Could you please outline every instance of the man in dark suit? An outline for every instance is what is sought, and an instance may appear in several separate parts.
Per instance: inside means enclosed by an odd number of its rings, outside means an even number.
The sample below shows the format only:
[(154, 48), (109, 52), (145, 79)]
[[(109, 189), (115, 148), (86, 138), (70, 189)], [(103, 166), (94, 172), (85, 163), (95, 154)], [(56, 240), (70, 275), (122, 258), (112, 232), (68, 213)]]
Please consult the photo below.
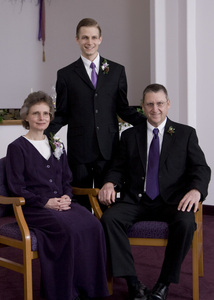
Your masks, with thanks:
[[(179, 282), (181, 264), (191, 245), (195, 227), (194, 212), (198, 210), (199, 201), (203, 201), (207, 195), (207, 190), (211, 172), (206, 162), (205, 157), (199, 145), (195, 129), (189, 126), (173, 122), (167, 116), (170, 104), (166, 88), (159, 84), (152, 84), (144, 89), (142, 107), (147, 119), (144, 123), (127, 130), (122, 133), (121, 139), (120, 152), (105, 177), (105, 183), (99, 194), (99, 199), (102, 204), (111, 205), (111, 208), (105, 211), (101, 220), (105, 230), (111, 262), (113, 277), (125, 277), (129, 287), (130, 299), (153, 299), (166, 300), (169, 284)], [(139, 220), (151, 220), (166, 221), (169, 225), (169, 238), (165, 253), (165, 257), (159, 279), (149, 295), (147, 288), (137, 279), (133, 258), (126, 231), (129, 227)], [(151, 180), (153, 194), (156, 188), (155, 178), (157, 178), (157, 189), (156, 194), (151, 195), (148, 184), (150, 159), (147, 159), (152, 147), (153, 129), (158, 129), (159, 162), (156, 175), (154, 174)], [(121, 195), (120, 199), (115, 200), (115, 186)], [(151, 162), (155, 163), (154, 156)]]
[[(56, 133), (63, 125), (68, 125), (67, 140), (67, 149), (68, 161), (73, 174), (73, 185), (80, 187), (92, 187), (93, 183), (95, 187), (101, 187), (103, 184), (103, 177), (108, 164), (117, 150), (119, 142), (119, 134), (117, 114), (125, 121), (134, 125), (141, 123), (143, 118), (142, 114), (138, 113), (135, 108), (129, 107), (127, 96), (127, 82), (125, 72), (125, 68), (121, 65), (112, 61), (105, 59), (99, 55), (98, 48), (102, 41), (102, 36), (100, 27), (96, 21), (89, 18), (80, 21), (76, 29), (76, 42), (80, 46), (81, 56), (77, 61), (59, 70), (57, 74), (56, 93), (57, 93), (55, 117), (45, 134)], [(96, 75), (94, 74), (96, 83), (92, 84), (92, 62), (94, 63)]]

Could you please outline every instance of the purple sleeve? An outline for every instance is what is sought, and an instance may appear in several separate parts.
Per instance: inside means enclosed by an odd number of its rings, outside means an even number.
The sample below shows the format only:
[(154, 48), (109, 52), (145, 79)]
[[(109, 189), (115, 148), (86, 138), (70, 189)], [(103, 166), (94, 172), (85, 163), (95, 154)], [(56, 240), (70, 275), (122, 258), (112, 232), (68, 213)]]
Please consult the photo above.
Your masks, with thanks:
[(18, 196), (24, 197), (26, 201), (26, 205), (43, 207), (49, 199), (50, 198), (43, 196), (42, 198), (40, 195), (28, 190), (25, 179), (25, 160), (23, 151), (18, 147), (12, 143), (8, 147), (6, 159), (6, 167), (7, 179), (9, 188), (13, 195)]

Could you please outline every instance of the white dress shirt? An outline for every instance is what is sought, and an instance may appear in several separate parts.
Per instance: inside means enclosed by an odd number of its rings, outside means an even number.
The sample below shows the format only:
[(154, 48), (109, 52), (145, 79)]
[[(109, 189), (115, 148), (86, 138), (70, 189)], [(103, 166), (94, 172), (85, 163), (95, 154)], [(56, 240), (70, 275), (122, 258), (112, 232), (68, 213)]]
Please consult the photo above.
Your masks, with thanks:
[[(152, 126), (147, 119), (147, 159), (149, 154), (150, 145), (154, 135), (153, 130), (154, 128), (158, 128), (159, 130), (158, 134), (159, 138), (160, 153), (161, 153), (161, 149), (163, 140), (164, 131), (167, 119), (167, 118), (157, 127)], [(144, 191), (146, 191), (146, 180), (145, 178)], [(148, 159), (147, 160), (147, 168), (148, 166)]]
[[(86, 69), (86, 71), (90, 79), (91, 79), (91, 76), (92, 68), (90, 68), (91, 63), (92, 62), (81, 55), (82, 60)], [(95, 70), (98, 76), (99, 72), (100, 58), (99, 52), (97, 56), (93, 61), (93, 63), (94, 63), (96, 67)]]
[(164, 122), (163, 122), (157, 127), (152, 126), (148, 121), (147, 119), (147, 157), (148, 157), (150, 145), (154, 135), (153, 133), (153, 129), (156, 128), (160, 129), (159, 130), (158, 136), (159, 136), (160, 151), (161, 153), (161, 149), (163, 140), (164, 131), (167, 119), (167, 117)]

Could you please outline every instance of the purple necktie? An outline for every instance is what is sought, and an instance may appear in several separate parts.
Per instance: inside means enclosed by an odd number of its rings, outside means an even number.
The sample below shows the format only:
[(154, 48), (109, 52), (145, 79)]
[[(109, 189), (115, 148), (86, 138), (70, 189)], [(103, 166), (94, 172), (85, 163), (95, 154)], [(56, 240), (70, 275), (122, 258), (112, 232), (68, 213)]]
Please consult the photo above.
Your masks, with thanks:
[(159, 168), (159, 156), (160, 152), (159, 139), (158, 135), (159, 129), (155, 127), (153, 131), (154, 135), (154, 136), (150, 145), (148, 161), (148, 165), (146, 177), (146, 193), (152, 200), (156, 198), (159, 194), (158, 172)]
[(90, 66), (91, 70), (92, 68), (91, 76), (91, 80), (94, 87), (96, 88), (97, 80), (97, 74), (95, 70), (96, 67), (94, 63), (92, 62)]

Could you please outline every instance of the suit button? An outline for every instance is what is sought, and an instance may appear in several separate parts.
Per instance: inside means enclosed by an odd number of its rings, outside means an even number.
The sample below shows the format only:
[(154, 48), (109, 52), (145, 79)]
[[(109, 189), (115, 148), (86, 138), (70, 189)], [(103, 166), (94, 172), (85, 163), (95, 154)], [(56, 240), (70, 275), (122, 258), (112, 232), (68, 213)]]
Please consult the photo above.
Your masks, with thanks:
[(98, 113), (98, 110), (96, 108), (95, 113)]
[(145, 177), (142, 177), (142, 180), (145, 180)]
[(97, 95), (99, 94), (95, 93), (95, 97), (99, 96)]
[(97, 126), (97, 130), (99, 130), (99, 126)]
[(141, 198), (142, 196), (141, 192), (140, 194), (139, 192), (138, 197)]

